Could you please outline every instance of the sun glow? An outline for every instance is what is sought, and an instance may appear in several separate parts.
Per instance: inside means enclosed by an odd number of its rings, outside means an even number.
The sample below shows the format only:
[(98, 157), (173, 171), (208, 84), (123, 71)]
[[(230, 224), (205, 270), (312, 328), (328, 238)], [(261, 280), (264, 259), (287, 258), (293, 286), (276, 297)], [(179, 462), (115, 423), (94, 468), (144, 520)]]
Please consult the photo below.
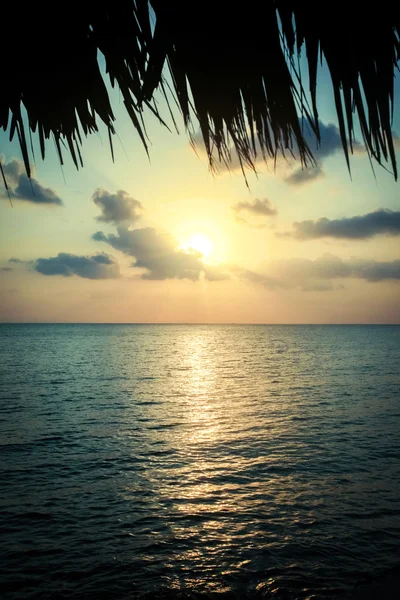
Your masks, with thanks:
[(214, 243), (206, 236), (202, 234), (194, 234), (187, 239), (182, 245), (185, 250), (195, 250), (201, 254), (205, 258), (210, 258), (214, 251)]

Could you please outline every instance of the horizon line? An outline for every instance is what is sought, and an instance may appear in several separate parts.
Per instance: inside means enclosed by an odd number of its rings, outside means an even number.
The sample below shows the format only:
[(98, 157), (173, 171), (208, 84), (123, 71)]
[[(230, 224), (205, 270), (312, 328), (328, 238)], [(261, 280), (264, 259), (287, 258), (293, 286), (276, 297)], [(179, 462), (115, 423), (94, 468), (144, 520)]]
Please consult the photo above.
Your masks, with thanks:
[(64, 321), (0, 321), (0, 325), (121, 325), (144, 325), (168, 325), (172, 326), (177, 325), (195, 325), (219, 326), (223, 325), (230, 326), (400, 326), (400, 322), (386, 322), (382, 323), (378, 322), (366, 323), (368, 322), (356, 323), (328, 323), (324, 322), (316, 323), (278, 323), (256, 322), (171, 322), (133, 322), (96, 322), (84, 321), (80, 322)]

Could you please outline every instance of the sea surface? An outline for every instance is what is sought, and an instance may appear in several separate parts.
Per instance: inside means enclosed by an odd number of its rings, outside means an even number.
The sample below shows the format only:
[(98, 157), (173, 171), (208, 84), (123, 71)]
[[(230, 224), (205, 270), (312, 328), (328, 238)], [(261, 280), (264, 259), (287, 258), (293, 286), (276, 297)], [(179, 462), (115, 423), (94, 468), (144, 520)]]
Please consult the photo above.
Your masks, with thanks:
[(354, 585), (368, 577), (377, 578), (400, 564), (400, 326), (131, 325), (4, 325), (0, 326), (0, 596), (8, 600), (33, 599), (233, 598), (320, 599), (352, 597)]

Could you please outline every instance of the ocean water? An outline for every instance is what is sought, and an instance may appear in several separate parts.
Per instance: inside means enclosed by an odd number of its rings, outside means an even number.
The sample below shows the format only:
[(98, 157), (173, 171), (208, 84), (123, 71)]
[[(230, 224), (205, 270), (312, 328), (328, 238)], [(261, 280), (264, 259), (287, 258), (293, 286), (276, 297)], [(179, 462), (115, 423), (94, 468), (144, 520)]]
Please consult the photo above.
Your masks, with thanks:
[(377, 577), (400, 564), (400, 326), (33, 325), (0, 325), (0, 595), (6, 599), (139, 598), (225, 598), (324, 599), (350, 596), (357, 582), (368, 576)]

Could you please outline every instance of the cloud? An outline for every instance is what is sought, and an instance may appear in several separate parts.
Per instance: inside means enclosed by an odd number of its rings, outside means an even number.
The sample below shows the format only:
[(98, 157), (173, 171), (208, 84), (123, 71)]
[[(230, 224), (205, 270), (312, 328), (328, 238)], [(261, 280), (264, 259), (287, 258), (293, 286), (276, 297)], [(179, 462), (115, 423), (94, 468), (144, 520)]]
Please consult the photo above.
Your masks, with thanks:
[(273, 289), (279, 287), (287, 287), (283, 281), (277, 278), (273, 277), (266, 272), (261, 273), (244, 268), (234, 266), (230, 268), (240, 279), (249, 281), (252, 283), (260, 284), (270, 289)]
[(230, 275), (226, 271), (222, 269), (218, 266), (210, 266), (206, 265), (208, 266), (204, 266), (204, 278), (208, 281), (212, 282), (223, 281), (230, 279)]
[[(268, 224), (259, 220), (261, 217), (272, 217), (277, 215), (277, 211), (268, 198), (260, 199), (257, 198), (253, 201), (241, 201), (231, 207), (235, 214), (236, 220), (252, 227), (259, 228), (265, 228)], [(245, 213), (247, 218), (238, 215)]]
[(380, 261), (357, 259), (344, 260), (331, 254), (326, 254), (316, 260), (302, 259), (289, 259), (268, 263), (262, 273), (236, 267), (233, 270), (240, 279), (260, 284), (269, 289), (280, 288), (287, 289), (299, 287), (305, 291), (322, 291), (333, 289), (336, 281), (343, 279), (360, 279), (370, 282), (376, 282), (388, 280), (400, 281), (400, 260), (386, 261)]
[(22, 260), (18, 258), (13, 257), (8, 260), (9, 263), (21, 264), (25, 264), (27, 261)]
[(11, 267), (2, 267), (1, 270), (5, 272), (9, 272), (13, 270)]
[(0, 180), (0, 198), (8, 199), (9, 196), (13, 200), (30, 202), (34, 204), (51, 205), (62, 205), (63, 203), (60, 197), (52, 190), (44, 187), (34, 178), (29, 179), (26, 174), (23, 164), (17, 160), (12, 160), (8, 162), (2, 162), (2, 166), (8, 187), (8, 193), (3, 184), (2, 177)]
[[(291, 152), (287, 152), (285, 157), (280, 154), (277, 155), (276, 164), (276, 174), (284, 181), (293, 186), (302, 185), (316, 181), (324, 176), (323, 163), (326, 158), (342, 150), (342, 143), (339, 128), (335, 125), (331, 123), (326, 124), (319, 120), (321, 143), (319, 144), (310, 126), (305, 125), (303, 133), (305, 140), (308, 144), (316, 162), (317, 166), (313, 168), (303, 169), (299, 166), (300, 156), (296, 144)], [(215, 163), (221, 172), (225, 172), (229, 170), (236, 171), (241, 170), (239, 158), (234, 149), (231, 150), (232, 160), (228, 165), (221, 163), (215, 157)], [(193, 138), (196, 147), (201, 154), (205, 154), (204, 142), (200, 131)], [(258, 142), (256, 140), (256, 149), (257, 155), (254, 161), (255, 165), (264, 163), (263, 154)], [(359, 141), (353, 141), (353, 150), (354, 154), (361, 154), (365, 152), (364, 146)]]
[(386, 280), (400, 280), (400, 260), (396, 260), (383, 262), (369, 261), (360, 260), (353, 263), (353, 276), (372, 282), (376, 282)]
[(313, 182), (314, 180), (319, 179), (325, 177), (325, 173), (320, 166), (317, 166), (313, 168), (299, 168), (289, 175), (284, 177), (284, 181), (289, 184), (295, 186)]
[(253, 201), (243, 201), (233, 205), (232, 209), (237, 213), (244, 212), (256, 216), (273, 216), (277, 215), (277, 210), (273, 206), (269, 199), (266, 198), (262, 199), (257, 198)]
[(329, 237), (343, 239), (366, 239), (378, 235), (389, 235), (393, 236), (400, 235), (400, 211), (394, 211), (387, 209), (379, 209), (379, 210), (363, 215), (346, 218), (331, 220), (327, 218), (321, 218), (315, 221), (307, 220), (293, 223), (294, 231), (283, 234), (284, 236), (291, 237), (300, 240), (308, 240)]
[[(331, 123), (325, 124), (321, 121), (319, 121), (319, 125), (321, 141), (319, 145), (311, 128), (307, 126), (304, 129), (304, 137), (315, 157), (320, 160), (332, 155), (338, 151), (342, 151), (342, 143), (339, 128), (335, 125)], [(353, 149), (355, 153), (360, 153), (364, 151), (363, 145), (357, 141), (353, 141)]]
[(34, 263), (34, 270), (46, 276), (60, 275), (66, 277), (76, 275), (83, 278), (92, 279), (114, 279), (120, 277), (119, 266), (110, 256), (104, 253), (91, 256), (82, 256), (66, 253), (59, 253), (56, 257), (44, 258), (38, 258)]
[(141, 216), (143, 208), (142, 204), (137, 200), (133, 198), (124, 190), (119, 190), (113, 194), (102, 188), (97, 188), (92, 196), (92, 199), (95, 204), (100, 207), (102, 214), (96, 218), (99, 221), (109, 223), (113, 223), (117, 225), (123, 222), (128, 222), (132, 223), (137, 221)]
[[(319, 145), (313, 132), (309, 126), (305, 127), (304, 132), (304, 137), (317, 163), (315, 167), (305, 168), (297, 167), (289, 174), (283, 175), (283, 180), (290, 185), (294, 186), (298, 186), (313, 182), (325, 176), (322, 166), (324, 161), (327, 157), (331, 156), (342, 150), (342, 143), (339, 128), (333, 124), (325, 124), (319, 120), (321, 142)], [(365, 152), (364, 146), (359, 141), (353, 141), (353, 154), (361, 154)], [(299, 161), (299, 154), (296, 148), (294, 154), (295, 158)]]
[(205, 268), (200, 253), (193, 250), (187, 251), (177, 248), (177, 244), (173, 237), (159, 232), (152, 227), (130, 230), (120, 225), (117, 229), (117, 235), (111, 234), (106, 236), (101, 230), (92, 236), (94, 240), (104, 242), (121, 251), (125, 254), (134, 258), (135, 262), (133, 266), (146, 269), (147, 273), (141, 275), (143, 279), (161, 280), (168, 279), (189, 279), (196, 282)]
[(91, 237), (96, 241), (104, 242), (127, 255), (135, 258), (132, 266), (147, 270), (141, 275), (141, 279), (154, 280), (179, 279), (188, 279), (192, 281), (203, 279), (210, 282), (223, 281), (231, 278), (227, 269), (220, 265), (205, 265), (200, 252), (192, 249), (185, 250), (179, 247), (177, 241), (171, 236), (165, 233), (161, 233), (152, 228), (129, 229), (120, 225), (117, 229), (117, 235), (113, 234), (106, 235), (100, 230)]

